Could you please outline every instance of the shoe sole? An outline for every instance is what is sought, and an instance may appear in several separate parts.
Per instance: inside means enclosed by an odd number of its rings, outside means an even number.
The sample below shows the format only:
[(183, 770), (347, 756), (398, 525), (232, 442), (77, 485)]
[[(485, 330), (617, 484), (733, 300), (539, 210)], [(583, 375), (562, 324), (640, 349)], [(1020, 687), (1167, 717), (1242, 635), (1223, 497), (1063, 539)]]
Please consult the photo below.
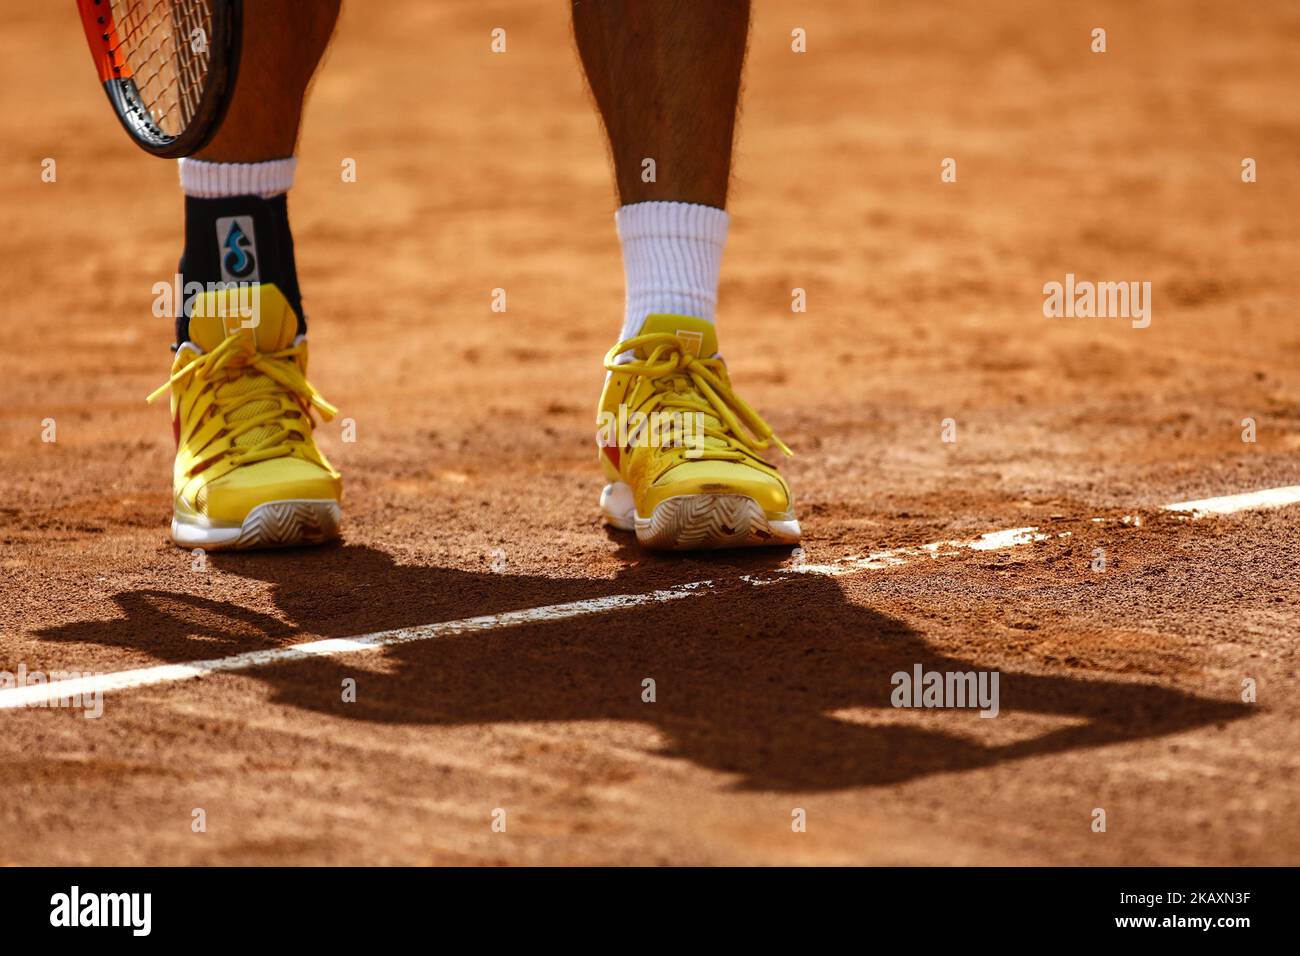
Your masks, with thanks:
[(332, 500), (299, 499), (268, 502), (254, 507), (239, 526), (215, 525), (200, 516), (173, 514), (172, 537), (175, 543), (186, 548), (202, 548), (206, 550), (240, 550), (305, 546), (325, 543), (339, 538), (341, 519), (339, 502)]
[(601, 509), (607, 523), (622, 530), (635, 531), (639, 543), (646, 548), (664, 550), (698, 550), (766, 546), (793, 546), (801, 540), (800, 525), (793, 515), (775, 517), (768, 515), (756, 500), (744, 495), (715, 493), (678, 496), (662, 501), (647, 518), (636, 514), (630, 488), (622, 482), (608, 485), (601, 494)]

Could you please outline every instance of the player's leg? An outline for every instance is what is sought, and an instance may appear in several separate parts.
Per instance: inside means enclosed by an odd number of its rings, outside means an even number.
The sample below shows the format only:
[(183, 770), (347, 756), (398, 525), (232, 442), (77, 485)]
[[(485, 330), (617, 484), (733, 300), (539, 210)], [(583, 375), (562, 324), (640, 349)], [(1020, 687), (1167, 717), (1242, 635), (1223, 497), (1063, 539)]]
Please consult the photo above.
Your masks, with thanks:
[[(624, 205), (649, 201), (677, 201), (724, 208), (730, 176), (732, 145), (750, 15), (749, 0), (573, 0), (573, 21), (578, 50), (609, 139), (620, 200)], [(646, 158), (655, 160), (655, 178), (642, 175)]]
[(209, 549), (313, 543), (338, 536), (341, 479), (314, 444), (312, 411), (333, 412), (306, 382), (305, 318), (296, 270), (286, 197), (296, 170), (294, 153), (305, 93), (332, 33), (342, 0), (246, 0), (239, 79), (228, 114), (212, 142), (198, 154), (179, 163), (185, 198), (185, 243), (180, 269), (185, 287), (185, 302), (176, 319), (177, 351), (170, 390), (178, 443), (174, 485), (173, 538), (182, 545)]
[(332, 36), (342, 0), (244, 0), (245, 24), (238, 85), (223, 124), (209, 144), (195, 158), (214, 162), (249, 163), (292, 156), (296, 145), (306, 91)]
[[(800, 534), (788, 485), (765, 456), (772, 447), (786, 450), (759, 416), (734, 394), (720, 357), (713, 323), (722, 253), (729, 225), (725, 207), (741, 77), (749, 25), (749, 2), (740, 0), (572, 0), (578, 50), (609, 139), (621, 205), (616, 215), (627, 283), (622, 340), (606, 358), (610, 370), (597, 420), (603, 465), (608, 481), (601, 507), (610, 524), (635, 531), (643, 545), (668, 548), (697, 548), (796, 543)], [(648, 416), (638, 432), (638, 413)]]

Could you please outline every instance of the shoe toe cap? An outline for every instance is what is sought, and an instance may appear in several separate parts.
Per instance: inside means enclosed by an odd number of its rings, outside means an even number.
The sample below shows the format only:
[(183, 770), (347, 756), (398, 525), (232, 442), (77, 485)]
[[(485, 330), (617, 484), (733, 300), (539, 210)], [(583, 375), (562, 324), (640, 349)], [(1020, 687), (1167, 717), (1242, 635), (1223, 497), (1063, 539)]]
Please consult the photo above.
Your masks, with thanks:
[(793, 511), (792, 496), (788, 486), (779, 475), (742, 461), (684, 461), (663, 474), (647, 489), (644, 501), (638, 503), (638, 513), (648, 515), (662, 500), (683, 495), (706, 494), (730, 494), (746, 496), (756, 501), (770, 517), (787, 516)]
[(221, 523), (240, 523), (256, 506), (274, 501), (301, 500), (337, 500), (341, 497), (342, 483), (340, 476), (312, 462), (295, 458), (279, 458), (253, 463), (236, 469), (205, 487), (205, 511), (210, 520)]

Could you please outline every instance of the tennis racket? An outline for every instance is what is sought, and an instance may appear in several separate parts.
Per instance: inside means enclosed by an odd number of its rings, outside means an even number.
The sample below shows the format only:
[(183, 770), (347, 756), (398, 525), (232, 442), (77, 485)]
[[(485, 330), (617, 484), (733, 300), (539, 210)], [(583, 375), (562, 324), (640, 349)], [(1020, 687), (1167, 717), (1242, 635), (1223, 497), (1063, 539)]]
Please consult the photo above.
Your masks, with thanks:
[(235, 88), (241, 39), (241, 0), (77, 0), (88, 42), (109, 101), (126, 131), (144, 150), (161, 157), (189, 156), (207, 144), (220, 126)]

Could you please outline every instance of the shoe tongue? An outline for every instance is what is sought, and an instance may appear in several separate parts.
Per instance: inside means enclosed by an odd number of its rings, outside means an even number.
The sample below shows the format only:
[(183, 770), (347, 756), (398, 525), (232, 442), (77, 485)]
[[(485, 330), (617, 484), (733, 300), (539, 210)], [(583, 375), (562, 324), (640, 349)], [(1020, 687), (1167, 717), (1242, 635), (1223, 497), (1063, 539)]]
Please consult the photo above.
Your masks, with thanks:
[[(274, 352), (289, 347), (297, 337), (298, 317), (278, 288), (270, 283), (256, 283), (234, 288), (201, 293), (192, 300), (189, 324), (189, 339), (208, 353), (232, 334), (239, 334), (246, 354)], [(236, 354), (230, 361), (227, 380), (217, 387), (218, 400), (231, 402), (254, 392), (265, 392), (267, 376), (257, 373), (242, 355)], [(227, 414), (227, 420), (233, 424), (282, 409), (280, 399), (270, 394), (241, 402)], [(251, 447), (285, 430), (285, 422), (267, 422), (241, 434), (232, 443), (237, 447)], [(303, 415), (297, 412), (286, 412), (284, 417), (302, 419)]]
[(668, 333), (676, 335), (682, 344), (683, 351), (700, 358), (709, 358), (715, 356), (718, 350), (716, 332), (713, 323), (703, 319), (682, 315), (655, 313), (646, 317), (639, 334)]
[(245, 347), (250, 351), (271, 352), (286, 348), (292, 344), (297, 335), (298, 317), (276, 285), (268, 283), (252, 283), (230, 288), (199, 293), (189, 302), (188, 338), (208, 353), (231, 335), (237, 333), (245, 340)]
[[(713, 323), (703, 319), (682, 315), (657, 313), (647, 316), (639, 334), (668, 333), (676, 335), (682, 345), (683, 351), (694, 356), (708, 358), (715, 356), (718, 350), (716, 331)], [(705, 414), (702, 422), (705, 427), (722, 429), (722, 422), (713, 414)], [(707, 448), (723, 449), (727, 447), (726, 442), (709, 436), (704, 443)], [(640, 359), (646, 358), (646, 354), (639, 354)]]

